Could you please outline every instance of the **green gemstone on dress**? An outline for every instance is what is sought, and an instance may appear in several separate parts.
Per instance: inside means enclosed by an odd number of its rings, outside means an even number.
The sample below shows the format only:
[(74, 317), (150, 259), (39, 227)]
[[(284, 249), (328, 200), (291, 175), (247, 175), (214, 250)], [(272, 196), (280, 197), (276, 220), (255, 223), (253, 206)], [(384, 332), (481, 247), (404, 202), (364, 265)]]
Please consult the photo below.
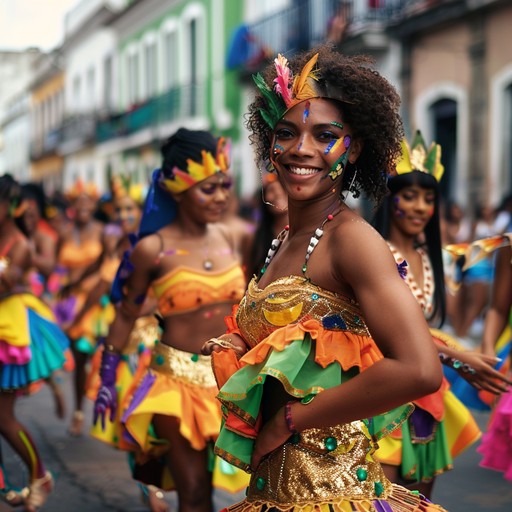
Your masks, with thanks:
[(199, 359), (199, 355), (197, 354), (192, 354), (191, 359), (193, 362), (197, 362)]
[(315, 397), (317, 395), (313, 394), (308, 394), (310, 395), (306, 395), (305, 397), (301, 399), (301, 403), (305, 405), (309, 404)]
[(260, 271), (261, 274), (264, 274), (266, 270), (266, 267), (262, 267), (262, 269)]
[(463, 362), (462, 364), (462, 362), (458, 360), (454, 360), (453, 363), (453, 368), (456, 369), (460, 369), (458, 368), (462, 367)]
[(356, 315), (354, 318), (354, 322), (357, 324), (359, 324), (361, 322), (360, 317)]
[(302, 268), (302, 272), (305, 273), (307, 269), (307, 267), (305, 264)]
[(357, 477), (359, 481), (364, 481), (367, 479), (368, 473), (366, 469), (362, 468), (358, 468), (356, 472)]
[(374, 487), (375, 493), (377, 497), (380, 497), (384, 491), (384, 488), (382, 483), (380, 482), (375, 482)]
[(252, 301), (250, 305), (251, 305), (252, 308), (256, 307), (256, 302), (254, 301)]
[(416, 490), (412, 490), (411, 493), (418, 496), (420, 495), (420, 491)]
[(165, 358), (161, 355), (157, 355), (155, 359), (157, 364), (159, 365), (163, 365), (165, 361)]
[(336, 438), (332, 437), (327, 437), (324, 441), (325, 448), (329, 451), (331, 451), (335, 450), (338, 444)]
[(256, 479), (256, 485), (257, 489), (261, 491), (265, 488), (266, 484), (265, 478), (259, 477)]
[(290, 442), (293, 444), (298, 444), (300, 441), (300, 434), (298, 433), (294, 433), (290, 438)]

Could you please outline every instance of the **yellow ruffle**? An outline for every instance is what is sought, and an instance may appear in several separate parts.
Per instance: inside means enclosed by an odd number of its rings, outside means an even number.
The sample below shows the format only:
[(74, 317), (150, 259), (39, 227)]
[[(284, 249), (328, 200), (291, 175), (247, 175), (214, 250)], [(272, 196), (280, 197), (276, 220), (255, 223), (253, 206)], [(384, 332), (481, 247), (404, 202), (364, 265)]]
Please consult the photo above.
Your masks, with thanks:
[(24, 347), (30, 345), (30, 336), (27, 309), (31, 309), (47, 320), (55, 322), (55, 319), (49, 307), (32, 294), (15, 294), (0, 300), (0, 340), (17, 347)]
[(216, 387), (202, 388), (151, 369), (147, 370), (156, 378), (148, 393), (140, 403), (125, 420), (125, 427), (145, 453), (163, 453), (170, 447), (165, 446), (165, 441), (155, 439), (149, 435), (149, 430), (153, 416), (157, 414), (176, 417), (179, 421), (181, 435), (186, 438), (194, 449), (199, 450), (205, 449), (208, 442), (216, 439), (220, 430), (221, 418), (220, 403), (215, 399), (218, 391)]

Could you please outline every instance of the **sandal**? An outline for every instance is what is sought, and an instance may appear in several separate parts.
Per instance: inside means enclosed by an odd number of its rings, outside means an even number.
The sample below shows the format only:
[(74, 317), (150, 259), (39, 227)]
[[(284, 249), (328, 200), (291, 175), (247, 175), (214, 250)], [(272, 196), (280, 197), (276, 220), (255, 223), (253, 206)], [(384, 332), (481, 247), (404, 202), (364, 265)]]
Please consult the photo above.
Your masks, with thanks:
[(78, 410), (73, 413), (72, 418), (71, 424), (68, 429), (68, 432), (71, 436), (76, 437), (81, 436), (82, 434), (84, 422), (84, 413)]
[(49, 494), (54, 490), (54, 481), (50, 472), (46, 471), (45, 475), (42, 477), (33, 481), (30, 485), (28, 495), (24, 500), (25, 508), (26, 512), (37, 512), (45, 503)]
[(27, 497), (29, 493), (29, 488), (25, 487), (21, 490), (9, 489), (4, 489), (0, 490), (0, 499), (12, 507), (16, 507), (22, 505)]
[(151, 485), (141, 485), (142, 497), (142, 503), (148, 506), (151, 512), (169, 512), (169, 508), (168, 504), (164, 501), (164, 494), (161, 489), (155, 486)]

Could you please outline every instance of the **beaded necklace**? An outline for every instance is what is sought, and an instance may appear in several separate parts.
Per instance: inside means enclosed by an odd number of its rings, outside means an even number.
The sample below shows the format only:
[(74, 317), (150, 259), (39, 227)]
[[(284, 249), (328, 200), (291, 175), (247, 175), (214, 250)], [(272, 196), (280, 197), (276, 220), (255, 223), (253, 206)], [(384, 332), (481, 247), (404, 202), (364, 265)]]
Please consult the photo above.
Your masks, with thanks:
[[(342, 209), (342, 205), (339, 205), (333, 213), (328, 214), (319, 227), (315, 229), (313, 236), (311, 238), (306, 251), (305, 260), (301, 270), (303, 274), (306, 278), (307, 266), (310, 258), (324, 233), (324, 228), (325, 224), (333, 219)], [(269, 265), (283, 241), (290, 227), (287, 225), (276, 238), (272, 240), (271, 246), (269, 250), (263, 266), (260, 271), (261, 276), (265, 273)]]

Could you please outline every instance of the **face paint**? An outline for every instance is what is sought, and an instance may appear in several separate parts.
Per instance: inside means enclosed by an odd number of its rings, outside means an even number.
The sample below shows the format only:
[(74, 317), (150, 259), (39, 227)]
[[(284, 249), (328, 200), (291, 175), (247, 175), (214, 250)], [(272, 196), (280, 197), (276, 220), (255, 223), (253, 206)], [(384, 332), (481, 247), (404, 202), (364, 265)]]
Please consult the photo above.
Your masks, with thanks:
[(284, 147), (279, 144), (275, 143), (273, 149), (273, 153), (274, 157), (276, 157), (282, 154), (284, 150)]
[(344, 125), (343, 124), (336, 121), (332, 121), (330, 124), (339, 128), (342, 129), (344, 128)]
[(306, 123), (310, 113), (310, 102), (309, 100), (305, 102), (305, 104), (303, 114), (303, 123)]
[(350, 148), (351, 138), (348, 134), (342, 139), (337, 139), (335, 143), (330, 150), (329, 153), (334, 153), (340, 146), (342, 142), (345, 150), (340, 156), (334, 163), (331, 167), (330, 171), (328, 175), (333, 181), (337, 179), (342, 173), (346, 165), (350, 152)]
[(301, 147), (302, 147), (304, 138), (302, 137), (297, 147), (297, 151), (300, 151)]
[(399, 205), (400, 201), (400, 197), (396, 196), (393, 199), (394, 207), (394, 211), (396, 216), (400, 218), (404, 217), (405, 215), (405, 211), (400, 208)]

